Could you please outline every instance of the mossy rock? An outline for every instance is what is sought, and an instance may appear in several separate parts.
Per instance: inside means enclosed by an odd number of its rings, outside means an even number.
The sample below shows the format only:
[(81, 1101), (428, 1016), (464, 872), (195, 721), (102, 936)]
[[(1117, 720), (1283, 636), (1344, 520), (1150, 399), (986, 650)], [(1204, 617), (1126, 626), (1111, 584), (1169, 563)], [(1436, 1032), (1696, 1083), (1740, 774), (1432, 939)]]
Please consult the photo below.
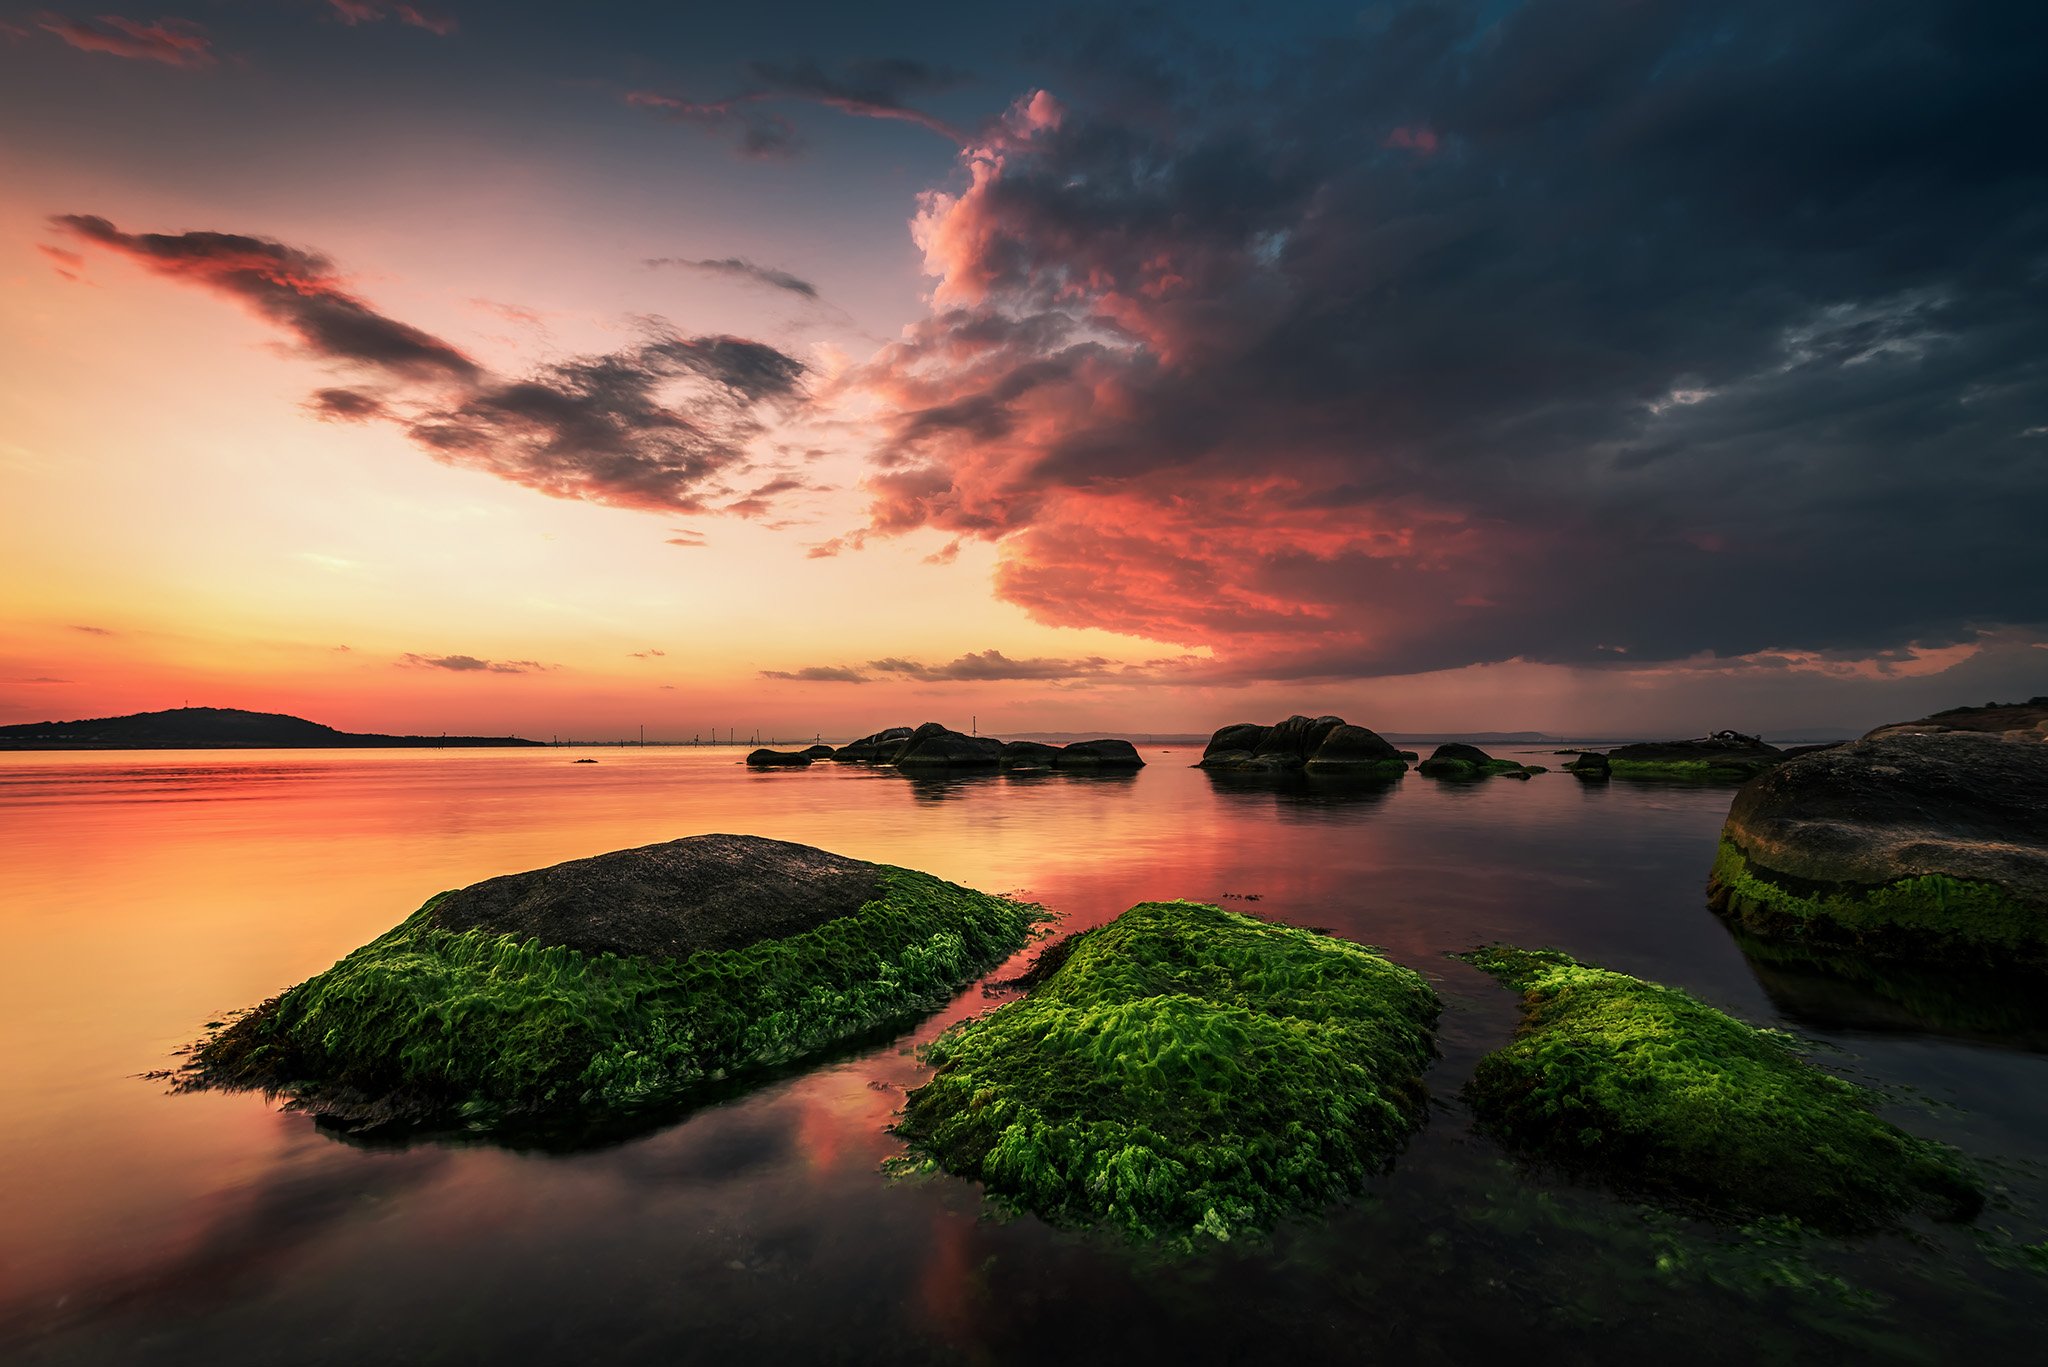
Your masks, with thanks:
[(999, 1203), (1069, 1226), (1105, 1226), (1181, 1248), (1263, 1231), (1290, 1214), (1312, 1212), (1360, 1191), (1371, 1174), (1383, 1170), (1426, 1114), (1422, 1074), (1432, 1058), (1438, 999), (1421, 976), (1355, 944), (1190, 902), (1147, 902), (1057, 948), (1029, 997), (952, 1028), (929, 1048), (935, 1077), (910, 1095), (900, 1127), (914, 1151), (957, 1175), (980, 1180)]
[(1418, 765), (1418, 772), (1428, 777), (1458, 780), (1480, 779), (1499, 776), (1524, 779), (1546, 771), (1544, 767), (1524, 765), (1512, 760), (1497, 759), (1478, 747), (1461, 743), (1447, 743), (1438, 747), (1429, 758)]
[(1607, 771), (1612, 777), (1718, 783), (1741, 783), (1785, 761), (1787, 753), (1756, 738), (1725, 731), (1714, 736), (1695, 739), (1638, 743), (1621, 746), (1605, 753)]
[(435, 897), (391, 931), (232, 1023), (194, 1051), (191, 1085), (273, 1090), (312, 1113), (346, 1124), (461, 1125), (479, 1130), (559, 1119), (594, 1121), (678, 1103), (713, 1083), (790, 1063), (926, 1013), (1026, 942), (1036, 910), (913, 871), (857, 861), (786, 842), (720, 834), (680, 840), (499, 878)]
[(1841, 1233), (1885, 1228), (1913, 1211), (1959, 1221), (1974, 1218), (1985, 1198), (1981, 1180), (1952, 1148), (1908, 1134), (1876, 1114), (1876, 1094), (1825, 1072), (1801, 1057), (1788, 1035), (1754, 1028), (1677, 990), (1577, 962), (1560, 953), (1491, 946), (1458, 956), (1523, 993), (1523, 1021), (1512, 1044), (1481, 1060), (1464, 1092), (1482, 1126), (1518, 1152), (1602, 1179), (1634, 1195), (1733, 1218), (1788, 1217), (1822, 1230)]
[(1891, 734), (1799, 757), (1746, 784), (1733, 801), (1709, 883), (1710, 905), (1755, 937), (1896, 958), (1995, 967), (2048, 968), (2048, 746), (1961, 731)]

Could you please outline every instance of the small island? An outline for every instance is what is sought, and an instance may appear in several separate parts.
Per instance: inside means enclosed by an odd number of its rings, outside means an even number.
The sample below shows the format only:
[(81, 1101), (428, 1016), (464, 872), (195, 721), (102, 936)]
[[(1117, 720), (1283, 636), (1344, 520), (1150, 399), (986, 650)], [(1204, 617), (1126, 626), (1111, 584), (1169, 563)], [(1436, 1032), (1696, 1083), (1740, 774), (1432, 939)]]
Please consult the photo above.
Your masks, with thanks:
[(113, 717), (0, 726), (0, 750), (419, 748), (536, 747), (544, 743), (516, 737), (440, 736), (407, 736), (344, 732), (296, 716), (213, 707), (185, 707)]
[(1198, 767), (1221, 772), (1248, 774), (1307, 774), (1393, 782), (1406, 773), (1408, 756), (1377, 733), (1334, 716), (1311, 718), (1296, 714), (1277, 724), (1238, 723), (1217, 730), (1206, 746)]
[(851, 1038), (912, 1021), (1024, 945), (1039, 914), (1033, 906), (967, 889), (916, 871), (858, 861), (794, 843), (740, 835), (703, 835), (503, 876), (433, 897), (394, 929), (222, 1028), (197, 1048), (184, 1080), (192, 1088), (263, 1089), (342, 1127), (415, 1126), (494, 1130), (508, 1125), (600, 1120), (676, 1103), (713, 1084), (801, 1059)]

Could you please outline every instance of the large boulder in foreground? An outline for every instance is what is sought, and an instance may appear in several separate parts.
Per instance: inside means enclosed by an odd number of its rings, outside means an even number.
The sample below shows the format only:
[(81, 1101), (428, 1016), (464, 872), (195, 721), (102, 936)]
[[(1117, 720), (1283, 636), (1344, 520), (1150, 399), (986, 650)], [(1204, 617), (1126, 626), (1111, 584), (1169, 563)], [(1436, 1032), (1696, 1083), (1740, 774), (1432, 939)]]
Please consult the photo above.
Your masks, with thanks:
[(1528, 766), (1512, 760), (1495, 758), (1479, 747), (1462, 743), (1447, 743), (1437, 747), (1430, 757), (1418, 765), (1418, 772), (1428, 777), (1459, 780), (1501, 776), (1526, 780), (1533, 775), (1546, 772), (1544, 766)]
[(1407, 769), (1402, 753), (1369, 729), (1350, 725), (1335, 715), (1312, 718), (1295, 715), (1276, 725), (1236, 724), (1217, 730), (1206, 747), (1198, 767), (1227, 772), (1281, 774), (1304, 772), (1381, 779), (1398, 779)]
[(1714, 908), (1756, 936), (1893, 956), (2003, 965), (2048, 966), (2048, 747), (1970, 731), (1892, 734), (1801, 756), (1753, 780), (1735, 794), (1708, 890)]
[(481, 1129), (570, 1118), (583, 1122), (676, 1103), (709, 1083), (803, 1058), (851, 1038), (914, 1020), (1023, 945), (1036, 914), (1030, 907), (902, 869), (843, 858), (810, 847), (749, 836), (707, 835), (613, 853), (489, 880), (434, 898), (394, 929), (222, 1029), (194, 1052), (193, 1084), (280, 1091), (299, 1107), (347, 1124), (458, 1124)]
[(1811, 1065), (1779, 1032), (1758, 1030), (1671, 988), (1577, 962), (1559, 953), (1491, 946), (1459, 956), (1524, 994), (1522, 1022), (1513, 1043), (1481, 1060), (1464, 1092), (1482, 1126), (1518, 1152), (1599, 1178), (1634, 1194), (1735, 1219), (1785, 1215), (1832, 1233), (1884, 1228), (1917, 1211), (1949, 1219), (1973, 1219), (1985, 1200), (1981, 1181), (1952, 1148), (1908, 1134), (1876, 1114), (1881, 1097)]
[(1606, 752), (1606, 772), (1613, 777), (1636, 778), (1688, 779), (1721, 782), (1742, 782), (1785, 761), (1785, 752), (1756, 738), (1728, 730), (1698, 739), (1638, 743), (1621, 746)]
[(955, 1026), (930, 1047), (935, 1077), (909, 1096), (900, 1128), (917, 1154), (956, 1174), (979, 1180), (997, 1201), (1063, 1225), (1104, 1225), (1180, 1247), (1262, 1231), (1289, 1214), (1313, 1212), (1360, 1190), (1369, 1176), (1385, 1169), (1427, 1112), (1422, 1074), (1431, 1060), (1439, 1000), (1421, 976), (1355, 944), (1192, 903), (1146, 903), (1041, 955), (1030, 996)]

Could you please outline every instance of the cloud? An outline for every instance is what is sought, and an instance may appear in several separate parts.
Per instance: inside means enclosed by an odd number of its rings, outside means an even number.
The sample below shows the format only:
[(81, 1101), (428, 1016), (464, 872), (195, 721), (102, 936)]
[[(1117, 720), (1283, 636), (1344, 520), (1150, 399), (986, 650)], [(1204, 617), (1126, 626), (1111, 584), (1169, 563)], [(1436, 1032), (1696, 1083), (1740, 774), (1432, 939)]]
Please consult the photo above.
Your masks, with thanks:
[(113, 630), (99, 626), (73, 624), (70, 629), (79, 633), (103, 637), (109, 637), (118, 634)]
[(1867, 655), (1912, 641), (1936, 649), (1991, 625), (2048, 621), (2048, 471), (2015, 436), (2048, 418), (2048, 219), (2031, 211), (2038, 160), (2023, 134), (2044, 109), (2025, 51), (2048, 39), (2048, 15), (1910, 3), (1682, 7), (1534, 0), (1511, 8), (1393, 3), (1254, 65), (1165, 23), (1140, 32), (1109, 19), (1077, 38), (1061, 99), (1035, 92), (963, 154), (955, 183), (923, 197), (912, 230), (932, 283), (930, 313), (845, 381), (886, 416), (869, 478), (871, 533), (938, 532), (997, 544), (996, 593), (1041, 621), (1214, 650), (1226, 668), (1273, 679), (1356, 678), (1511, 660), (1597, 665), (1797, 651)]
[(364, 23), (378, 22), (388, 17), (395, 17), (403, 24), (430, 32), (438, 36), (451, 36), (459, 30), (458, 21), (452, 17), (430, 14), (407, 4), (389, 4), (375, 3), (370, 0), (327, 0), (335, 16), (351, 27)]
[(657, 648), (651, 648), (647, 651), (631, 653), (631, 657), (644, 660), (652, 658), (660, 658), (665, 656), (665, 652)]
[(96, 19), (73, 19), (48, 14), (39, 21), (42, 28), (76, 49), (190, 69), (208, 68), (217, 62), (210, 41), (201, 25), (183, 19), (160, 19), (150, 23), (113, 16), (103, 16)]
[(84, 258), (82, 254), (44, 243), (39, 243), (36, 250), (51, 262), (54, 273), (68, 281), (77, 281), (81, 279), (84, 265)]
[[(360, 377), (355, 383), (318, 389), (307, 406), (323, 420), (391, 422), (443, 463), (482, 471), (556, 497), (661, 511), (703, 512), (728, 491), (720, 477), (745, 463), (748, 445), (761, 432), (760, 410), (799, 400), (806, 366), (772, 346), (735, 336), (681, 336), (659, 320), (645, 320), (642, 340), (609, 353), (550, 362), (519, 378), (493, 374), (448, 341), (381, 313), (353, 292), (327, 257), (262, 237), (213, 232), (127, 234), (100, 216), (66, 215), (51, 220), (68, 238), (124, 256), (159, 275), (232, 297), (291, 336), (304, 355)], [(765, 510), (771, 492), (754, 491), (753, 512)]]
[(697, 548), (706, 547), (709, 543), (704, 534), (689, 529), (670, 529), (678, 533), (666, 539), (666, 544), (683, 547)]
[(739, 280), (793, 293), (808, 300), (816, 300), (820, 295), (815, 285), (786, 271), (758, 265), (742, 258), (692, 260), (679, 258), (649, 258), (644, 264), (650, 268), (675, 268)]
[(795, 155), (801, 145), (796, 129), (786, 117), (760, 107), (780, 100), (812, 103), (856, 117), (906, 122), (928, 129), (958, 146), (968, 140), (960, 130), (906, 102), (917, 95), (942, 93), (966, 82), (966, 74), (901, 57), (848, 62), (829, 72), (813, 59), (786, 64), (756, 61), (748, 65), (753, 84), (736, 95), (704, 101), (646, 89), (625, 94), (626, 103), (734, 140), (736, 150), (754, 159), (782, 159)]
[(399, 661), (402, 666), (438, 669), (461, 673), (480, 672), (503, 674), (521, 674), (551, 671), (561, 667), (529, 660), (494, 661), (466, 655), (433, 656), (407, 652)]
[(813, 666), (791, 671), (761, 671), (762, 678), (785, 681), (866, 683), (889, 678), (927, 683), (1044, 681), (1049, 682), (1143, 682), (1188, 674), (1201, 663), (1191, 658), (1154, 660), (1141, 665), (1123, 665), (1099, 656), (1074, 659), (1037, 657), (1013, 660), (994, 648), (977, 653), (971, 651), (946, 664), (930, 665), (898, 657), (870, 660), (863, 669), (849, 666)]

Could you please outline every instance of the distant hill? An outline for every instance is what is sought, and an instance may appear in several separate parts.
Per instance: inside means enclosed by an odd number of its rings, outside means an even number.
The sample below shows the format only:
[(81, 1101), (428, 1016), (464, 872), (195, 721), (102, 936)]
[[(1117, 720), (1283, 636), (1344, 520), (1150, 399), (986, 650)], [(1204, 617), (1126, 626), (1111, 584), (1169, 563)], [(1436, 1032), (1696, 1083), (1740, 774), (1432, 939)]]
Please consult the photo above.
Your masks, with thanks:
[(0, 727), (0, 750), (465, 747), (535, 746), (543, 743), (514, 737), (400, 736), (344, 732), (294, 716), (233, 709), (190, 707), (107, 718), (42, 722)]

